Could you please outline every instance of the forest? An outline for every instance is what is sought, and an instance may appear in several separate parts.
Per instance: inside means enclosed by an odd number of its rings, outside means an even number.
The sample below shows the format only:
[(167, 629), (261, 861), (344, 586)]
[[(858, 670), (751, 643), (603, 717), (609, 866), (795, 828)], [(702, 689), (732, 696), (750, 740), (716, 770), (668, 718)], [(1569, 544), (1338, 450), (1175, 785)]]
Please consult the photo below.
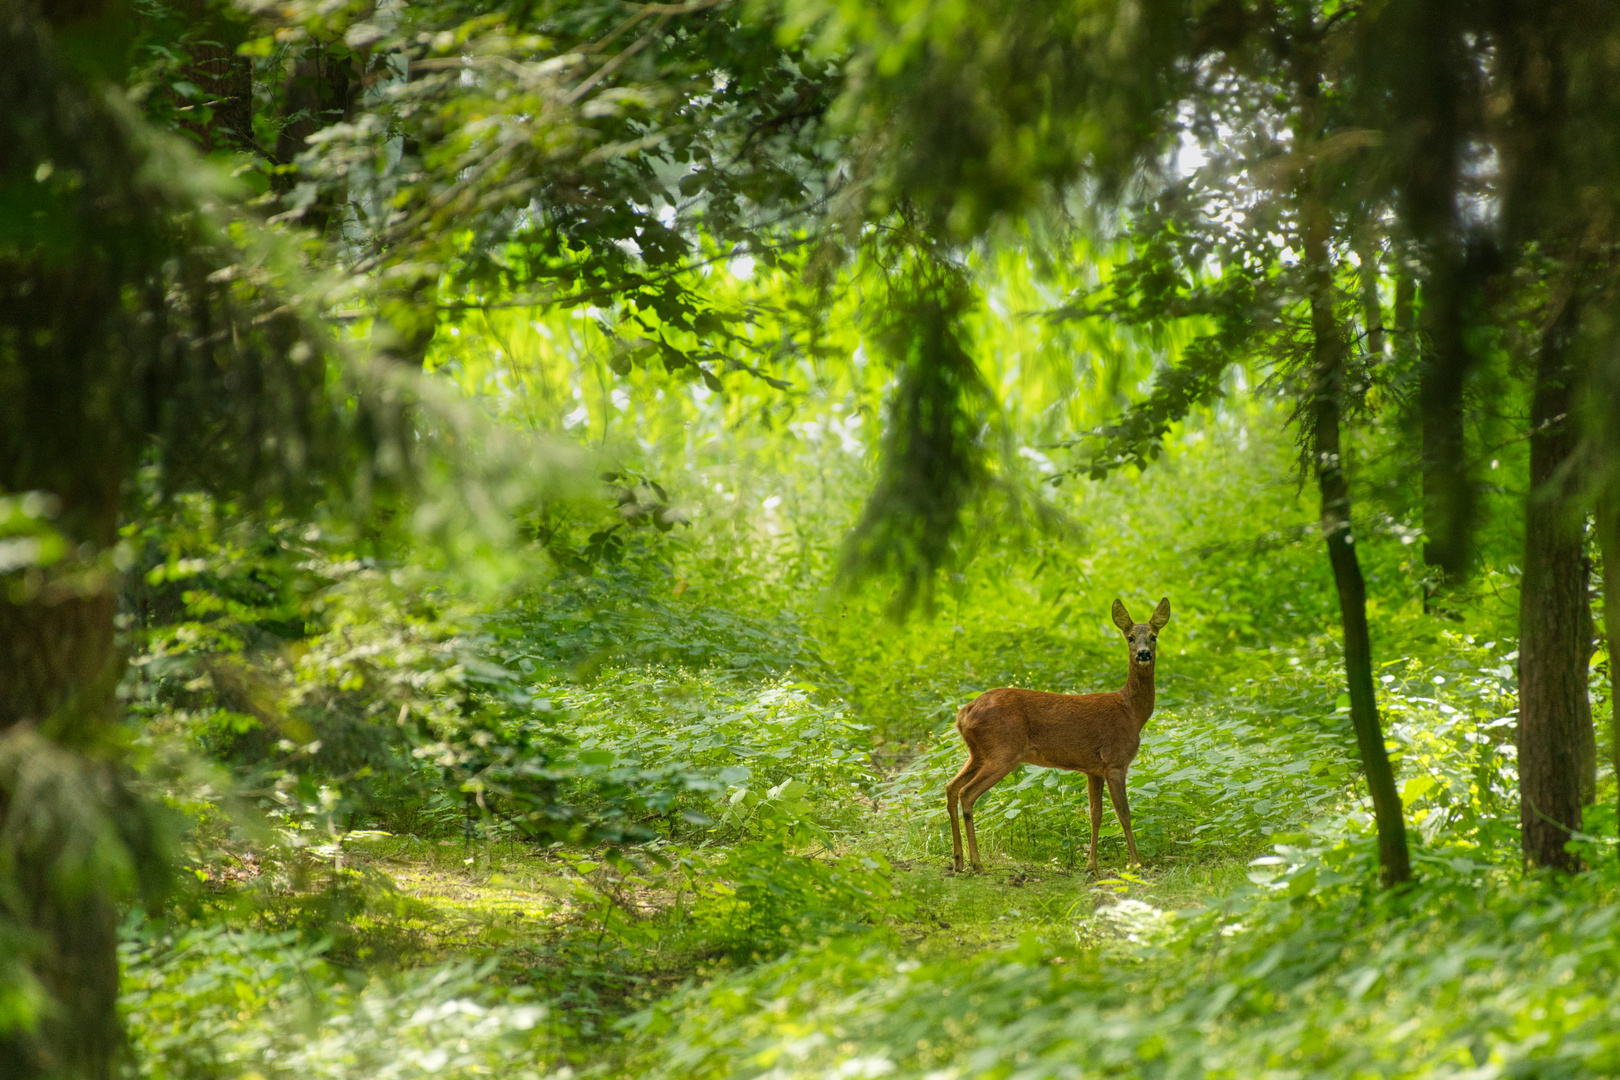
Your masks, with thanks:
[(1620, 8), (1597, 0), (888, 0), (0, 0), (0, 1079), (280, 1080), (1429, 1077), (1542, 1079), (1620, 1076), (1620, 743), (1611, 659), (1620, 623), (1620, 207)]

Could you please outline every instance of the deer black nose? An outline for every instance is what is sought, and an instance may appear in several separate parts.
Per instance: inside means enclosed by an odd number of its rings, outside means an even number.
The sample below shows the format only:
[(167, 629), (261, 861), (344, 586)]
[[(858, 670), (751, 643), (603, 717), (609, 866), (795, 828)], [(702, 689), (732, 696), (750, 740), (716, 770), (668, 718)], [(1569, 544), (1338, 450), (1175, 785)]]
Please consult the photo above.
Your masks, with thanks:
[(1141, 663), (1146, 663), (1152, 661), (1152, 651), (1143, 649), (1137, 651), (1137, 661)]

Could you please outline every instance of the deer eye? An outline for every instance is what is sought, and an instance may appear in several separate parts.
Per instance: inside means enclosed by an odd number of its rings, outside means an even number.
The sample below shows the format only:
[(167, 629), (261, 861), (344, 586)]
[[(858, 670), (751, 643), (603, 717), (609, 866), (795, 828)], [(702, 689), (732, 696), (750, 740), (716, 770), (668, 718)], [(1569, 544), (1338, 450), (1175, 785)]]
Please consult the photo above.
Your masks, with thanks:
[(1149, 635), (1149, 642), (1156, 642), (1156, 635)]

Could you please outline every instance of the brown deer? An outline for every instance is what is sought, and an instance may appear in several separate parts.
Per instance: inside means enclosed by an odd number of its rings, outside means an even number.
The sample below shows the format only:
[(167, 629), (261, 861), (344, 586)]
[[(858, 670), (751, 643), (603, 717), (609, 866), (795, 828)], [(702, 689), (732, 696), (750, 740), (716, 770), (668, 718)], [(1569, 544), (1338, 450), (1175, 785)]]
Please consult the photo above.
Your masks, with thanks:
[(1127, 800), (1126, 774), (1140, 746), (1140, 733), (1154, 709), (1154, 669), (1157, 635), (1170, 619), (1170, 603), (1162, 598), (1147, 624), (1133, 622), (1121, 600), (1114, 600), (1111, 618), (1129, 643), (1128, 676), (1121, 691), (1074, 695), (1010, 688), (988, 690), (957, 712), (956, 727), (968, 749), (968, 762), (945, 789), (952, 830), (954, 870), (963, 871), (963, 847), (957, 807), (966, 826), (968, 855), (974, 870), (981, 870), (972, 810), (980, 797), (1021, 763), (1085, 772), (1088, 778), (1091, 827), (1089, 871), (1097, 872), (1097, 844), (1102, 812), (1102, 788), (1105, 781), (1128, 844), (1131, 866), (1139, 865)]

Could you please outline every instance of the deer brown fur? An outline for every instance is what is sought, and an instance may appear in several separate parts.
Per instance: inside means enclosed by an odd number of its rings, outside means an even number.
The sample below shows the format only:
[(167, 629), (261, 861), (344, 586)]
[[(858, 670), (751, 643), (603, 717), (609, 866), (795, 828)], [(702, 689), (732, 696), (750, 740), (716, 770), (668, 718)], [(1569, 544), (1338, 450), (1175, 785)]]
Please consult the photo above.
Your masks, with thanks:
[(1126, 771), (1138, 753), (1141, 732), (1153, 711), (1157, 633), (1170, 621), (1170, 603), (1163, 598), (1147, 623), (1133, 623), (1122, 601), (1115, 599), (1111, 617), (1129, 644), (1127, 682), (1121, 691), (1074, 695), (1010, 688), (988, 690), (957, 712), (956, 727), (968, 749), (968, 762), (946, 786), (947, 807), (951, 819), (954, 870), (963, 871), (963, 847), (958, 812), (966, 826), (968, 857), (974, 869), (981, 869), (972, 809), (980, 797), (1021, 763), (1084, 772), (1088, 777), (1091, 835), (1089, 870), (1097, 871), (1097, 844), (1102, 812), (1102, 788), (1105, 783), (1125, 834), (1132, 866), (1139, 865), (1126, 793)]

